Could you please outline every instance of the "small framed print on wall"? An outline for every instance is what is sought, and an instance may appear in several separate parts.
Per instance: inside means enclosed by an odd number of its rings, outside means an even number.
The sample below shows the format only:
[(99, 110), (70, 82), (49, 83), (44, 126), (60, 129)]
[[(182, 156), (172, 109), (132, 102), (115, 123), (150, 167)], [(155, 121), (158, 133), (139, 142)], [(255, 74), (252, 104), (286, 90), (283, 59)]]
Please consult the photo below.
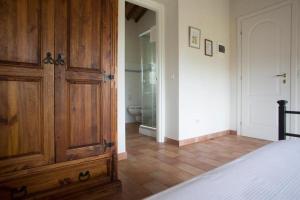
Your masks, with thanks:
[(190, 26), (189, 29), (189, 45), (190, 47), (200, 49), (200, 44), (201, 34), (201, 30)]
[(213, 42), (211, 40), (205, 39), (205, 55), (207, 56), (211, 56), (212, 58), (213, 54)]

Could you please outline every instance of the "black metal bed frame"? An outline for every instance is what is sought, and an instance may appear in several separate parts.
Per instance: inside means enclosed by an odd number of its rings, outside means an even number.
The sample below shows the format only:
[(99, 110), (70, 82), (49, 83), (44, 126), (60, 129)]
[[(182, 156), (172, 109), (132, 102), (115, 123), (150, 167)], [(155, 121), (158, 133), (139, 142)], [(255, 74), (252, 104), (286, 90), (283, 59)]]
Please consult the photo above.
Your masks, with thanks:
[(278, 131), (279, 136), (279, 140), (285, 140), (286, 138), (286, 136), (295, 137), (296, 137), (300, 138), (300, 135), (291, 133), (287, 133), (286, 130), (286, 114), (295, 114), (300, 115), (300, 111), (287, 111), (286, 108), (286, 104), (289, 102), (285, 100), (281, 100), (277, 102), (279, 105), (278, 111), (279, 119), (278, 117), (279, 122)]

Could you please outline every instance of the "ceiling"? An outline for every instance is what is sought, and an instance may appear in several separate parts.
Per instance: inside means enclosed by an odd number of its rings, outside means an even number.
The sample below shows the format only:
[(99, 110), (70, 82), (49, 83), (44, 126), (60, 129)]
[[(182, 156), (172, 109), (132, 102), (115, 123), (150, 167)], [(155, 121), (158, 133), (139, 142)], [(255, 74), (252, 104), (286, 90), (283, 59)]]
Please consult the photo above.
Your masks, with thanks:
[(128, 2), (126, 2), (125, 7), (125, 11), (126, 19), (129, 20), (133, 19), (136, 23), (145, 15), (148, 10), (149, 9), (144, 8), (134, 4), (132, 4)]

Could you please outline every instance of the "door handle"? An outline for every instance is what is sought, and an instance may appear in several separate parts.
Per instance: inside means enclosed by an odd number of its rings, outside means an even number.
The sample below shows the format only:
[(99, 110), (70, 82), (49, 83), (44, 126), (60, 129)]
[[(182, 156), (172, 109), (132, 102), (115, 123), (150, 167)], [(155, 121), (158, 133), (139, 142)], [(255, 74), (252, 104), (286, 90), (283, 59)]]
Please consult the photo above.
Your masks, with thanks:
[(286, 78), (287, 76), (287, 74), (285, 72), (284, 74), (274, 75), (277, 77), (281, 77)]
[(45, 58), (42, 60), (44, 64), (54, 64), (54, 59), (52, 58), (52, 54), (49, 52), (46, 53), (46, 58)]
[(64, 58), (63, 60), (63, 55), (62, 54), (58, 54), (58, 56), (56, 60), (55, 59), (55, 64), (58, 65), (64, 65), (65, 63)]

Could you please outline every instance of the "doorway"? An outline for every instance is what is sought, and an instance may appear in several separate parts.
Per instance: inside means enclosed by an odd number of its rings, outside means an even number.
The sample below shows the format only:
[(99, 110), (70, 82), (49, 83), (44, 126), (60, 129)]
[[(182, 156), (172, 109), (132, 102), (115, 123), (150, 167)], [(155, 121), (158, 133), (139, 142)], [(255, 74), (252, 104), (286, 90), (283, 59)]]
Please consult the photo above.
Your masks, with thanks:
[(156, 13), (151, 10), (126, 1), (125, 6), (125, 16), (126, 20), (125, 25), (125, 93), (126, 115), (126, 136), (133, 134), (139, 134), (149, 136), (155, 138), (157, 137), (156, 126), (157, 101), (156, 97), (157, 77), (157, 66), (156, 54), (157, 50), (156, 29)]
[(244, 136), (252, 137), (262, 139), (275, 141), (278, 137), (278, 126), (277, 101), (282, 99), (290, 101), (291, 91), (291, 58), (292, 24), (292, 4), (286, 4), (242, 19), (240, 25), (240, 31), (241, 35), (240, 44), (240, 49), (241, 79), (240, 83), (241, 93), (240, 128), (239, 132)]

